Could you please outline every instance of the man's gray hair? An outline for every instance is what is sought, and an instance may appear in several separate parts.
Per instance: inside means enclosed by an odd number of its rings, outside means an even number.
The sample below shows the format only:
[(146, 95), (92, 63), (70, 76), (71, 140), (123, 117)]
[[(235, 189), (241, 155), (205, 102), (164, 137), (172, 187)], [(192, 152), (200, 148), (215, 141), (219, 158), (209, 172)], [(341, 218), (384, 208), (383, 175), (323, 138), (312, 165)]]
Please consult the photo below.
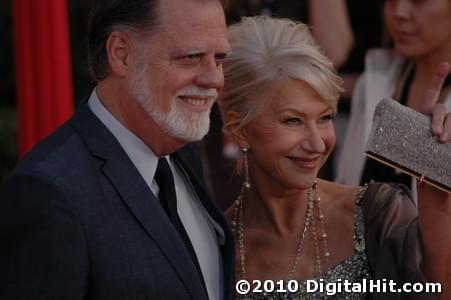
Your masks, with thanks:
[[(157, 13), (159, 1), (166, 1), (164, 0), (94, 0), (91, 9), (88, 28), (87, 42), (88, 64), (90, 73), (94, 80), (99, 81), (105, 79), (109, 72), (108, 58), (106, 48), (106, 42), (113, 31), (139, 31), (150, 32), (158, 23), (159, 19)], [(226, 4), (226, 0), (197, 0), (206, 2), (213, 1), (219, 1), (224, 7)], [(183, 2), (189, 0), (179, 0)]]

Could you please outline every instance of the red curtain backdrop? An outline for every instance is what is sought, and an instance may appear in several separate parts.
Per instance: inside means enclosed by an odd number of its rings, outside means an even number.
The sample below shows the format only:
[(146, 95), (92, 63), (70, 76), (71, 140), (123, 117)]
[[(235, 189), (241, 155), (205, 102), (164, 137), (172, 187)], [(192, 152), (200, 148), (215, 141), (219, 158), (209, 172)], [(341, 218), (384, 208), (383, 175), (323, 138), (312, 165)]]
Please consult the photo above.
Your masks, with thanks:
[(40, 140), (69, 118), (73, 112), (73, 95), (70, 56), (67, 5), (66, 0), (13, 0), (13, 17), (16, 75), (19, 157), (21, 156)]

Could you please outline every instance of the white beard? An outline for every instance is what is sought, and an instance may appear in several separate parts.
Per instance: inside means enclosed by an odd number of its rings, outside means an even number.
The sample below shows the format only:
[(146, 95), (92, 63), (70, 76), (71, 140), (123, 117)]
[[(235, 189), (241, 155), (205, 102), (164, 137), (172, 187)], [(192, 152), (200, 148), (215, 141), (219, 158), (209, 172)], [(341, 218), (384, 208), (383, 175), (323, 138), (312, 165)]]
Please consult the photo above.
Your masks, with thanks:
[[(201, 140), (208, 132), (210, 124), (210, 112), (213, 104), (217, 97), (217, 93), (216, 89), (203, 89), (196, 86), (188, 86), (177, 91), (175, 96), (172, 98), (171, 103), (170, 111), (166, 113), (161, 111), (152, 98), (151, 92), (146, 79), (146, 67), (141, 67), (139, 72), (132, 72), (128, 83), (132, 94), (142, 107), (155, 122), (159, 125), (161, 129), (169, 135), (185, 141), (190, 142)], [(190, 110), (179, 103), (178, 96), (185, 96), (185, 95), (209, 97), (209, 110), (202, 112), (198, 112)], [(143, 65), (147, 66), (147, 62)]]

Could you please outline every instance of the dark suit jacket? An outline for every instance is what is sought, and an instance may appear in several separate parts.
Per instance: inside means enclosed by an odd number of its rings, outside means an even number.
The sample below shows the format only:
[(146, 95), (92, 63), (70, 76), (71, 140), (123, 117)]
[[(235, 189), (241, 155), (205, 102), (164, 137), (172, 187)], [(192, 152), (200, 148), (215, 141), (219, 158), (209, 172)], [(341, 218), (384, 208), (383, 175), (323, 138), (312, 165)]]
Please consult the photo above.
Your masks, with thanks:
[[(0, 299), (208, 299), (205, 288), (182, 241), (149, 188), (115, 138), (85, 104), (73, 118), (30, 152), (19, 164), (0, 189)], [(221, 248), (223, 261), (226, 299), (231, 298), (233, 266), (233, 250), (231, 234), (221, 213), (210, 200), (204, 187), (200, 160), (189, 145), (174, 153), (175, 158), (187, 173), (202, 203), (212, 218), (225, 229), (226, 242)]]

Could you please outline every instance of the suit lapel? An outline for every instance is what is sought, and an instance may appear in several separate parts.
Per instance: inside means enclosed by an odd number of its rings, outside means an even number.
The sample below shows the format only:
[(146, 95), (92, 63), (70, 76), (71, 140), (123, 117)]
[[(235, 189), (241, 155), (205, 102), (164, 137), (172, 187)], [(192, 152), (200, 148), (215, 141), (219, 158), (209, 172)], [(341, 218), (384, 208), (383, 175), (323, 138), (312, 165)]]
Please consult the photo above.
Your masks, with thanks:
[(115, 138), (86, 105), (74, 116), (72, 123), (83, 139), (93, 155), (105, 160), (101, 171), (110, 181), (121, 197), (132, 214), (155, 242), (175, 269), (193, 299), (208, 299), (207, 295), (200, 278), (192, 275), (198, 273), (183, 243), (176, 230), (170, 222), (156, 198)]
[(190, 146), (186, 146), (173, 155), (176, 160), (183, 168), (187, 173), (198, 195), (200, 200), (210, 216), (211, 216), (216, 223), (222, 227), (225, 237), (225, 243), (221, 247), (221, 251), (223, 259), (224, 277), (224, 285), (225, 299), (231, 299), (232, 297), (234, 274), (234, 248), (232, 235), (226, 220), (221, 212), (210, 199), (209, 195), (200, 176), (201, 170), (195, 170), (190, 162), (193, 158), (188, 156)]

